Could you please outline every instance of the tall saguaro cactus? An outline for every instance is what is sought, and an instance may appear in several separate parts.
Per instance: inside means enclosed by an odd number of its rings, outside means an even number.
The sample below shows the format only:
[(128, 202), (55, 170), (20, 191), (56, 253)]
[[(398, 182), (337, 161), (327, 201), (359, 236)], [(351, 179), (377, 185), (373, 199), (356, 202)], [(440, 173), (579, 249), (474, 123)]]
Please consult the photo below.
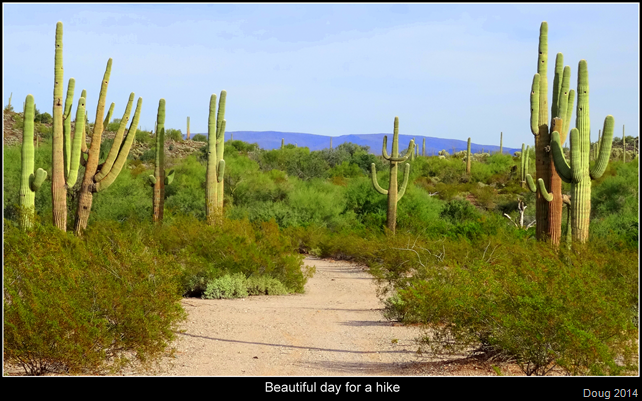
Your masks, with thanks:
[(553, 155), (554, 165), (561, 179), (572, 184), (571, 207), (571, 227), (573, 241), (583, 243), (588, 240), (591, 203), (591, 180), (601, 177), (605, 170), (609, 160), (612, 144), (614, 125), (614, 118), (610, 114), (605, 118), (602, 133), (602, 144), (598, 158), (592, 169), (589, 168), (590, 144), (589, 91), (587, 61), (582, 59), (579, 64), (577, 93), (578, 97), (576, 123), (576, 128), (571, 129), (570, 138), (570, 166), (565, 159), (561, 144), (560, 135), (556, 130), (552, 135), (551, 146)]
[(190, 118), (188, 115), (187, 120), (187, 129), (186, 140), (190, 140)]
[(148, 177), (153, 190), (153, 222), (162, 222), (164, 213), (165, 185), (169, 185), (173, 181), (174, 175), (174, 169), (167, 175), (164, 168), (164, 151), (165, 143), (164, 139), (165, 131), (165, 109), (166, 103), (165, 99), (160, 99), (157, 116), (156, 129), (156, 146), (155, 169), (154, 174)]
[(67, 190), (75, 185), (77, 180), (78, 170), (81, 158), (83, 135), (86, 120), (85, 113), (85, 91), (79, 100), (76, 116), (75, 132), (73, 143), (71, 137), (71, 112), (75, 82), (74, 78), (70, 78), (64, 108), (62, 103), (63, 91), (63, 43), (62, 39), (63, 29), (62, 23), (58, 22), (56, 26), (55, 45), (55, 59), (54, 68), (55, 74), (53, 114), (52, 169), (52, 183), (53, 221), (55, 226), (66, 232), (67, 220)]
[(106, 160), (103, 164), (99, 165), (100, 148), (102, 139), (102, 134), (104, 126), (103, 117), (105, 109), (106, 98), (112, 62), (111, 57), (108, 62), (101, 86), (97, 108), (96, 117), (88, 156), (85, 166), (85, 172), (80, 190), (74, 232), (80, 237), (87, 226), (93, 200), (93, 194), (106, 189), (115, 181), (125, 163), (137, 130), (143, 99), (139, 97), (134, 115), (125, 139), (124, 135), (135, 93), (131, 93), (125, 112), (122, 118), (111, 148)]
[(52, 138), (52, 181), (53, 221), (54, 225), (60, 229), (66, 232), (67, 216), (67, 208), (64, 158), (63, 117), (63, 45), (62, 37), (63, 33), (63, 27), (62, 22), (58, 22), (56, 26), (55, 43), (55, 53), (54, 74), (55, 78), (54, 87), (53, 105), (52, 126), (53, 133)]
[[(561, 238), (562, 211), (563, 205), (561, 190), (561, 181), (553, 165), (553, 161), (550, 155), (550, 144), (551, 132), (556, 129), (561, 135), (561, 141), (565, 140), (571, 115), (573, 99), (573, 92), (568, 90), (570, 83), (570, 67), (563, 67), (563, 54), (557, 53), (556, 61), (551, 110), (551, 127), (548, 122), (549, 117), (547, 99), (548, 94), (547, 71), (548, 49), (548, 26), (546, 22), (542, 22), (540, 29), (538, 64), (537, 72), (534, 76), (531, 91), (531, 130), (535, 137), (536, 174), (538, 183), (537, 187), (527, 178), (530, 190), (537, 193), (536, 206), (536, 215), (537, 225), (536, 236), (538, 240), (551, 241), (553, 245), (557, 246)], [(556, 118), (560, 118), (559, 127), (552, 127), (552, 121)], [(546, 191), (546, 187), (550, 189), (550, 193)]]
[(426, 157), (426, 140), (424, 137), (423, 139), (422, 152), (422, 156)]
[(500, 154), (503, 154), (503, 132), (500, 132), (500, 151), (499, 149)]
[(40, 168), (34, 173), (35, 166), (34, 159), (34, 146), (33, 142), (35, 109), (33, 96), (30, 94), (26, 96), (24, 112), (23, 140), (22, 145), (22, 160), (21, 183), (19, 195), (20, 215), (19, 223), (22, 230), (26, 230), (32, 226), (35, 209), (35, 193), (47, 177), (47, 172)]
[(384, 136), (382, 154), (384, 159), (390, 161), (390, 170), (389, 189), (385, 190), (378, 183), (375, 164), (371, 163), (371, 175), (374, 188), (379, 193), (388, 196), (387, 221), (387, 227), (394, 235), (396, 227), (396, 218), (397, 204), (401, 199), (405, 193), (409, 178), (410, 165), (406, 163), (404, 169), (404, 178), (400, 189), (398, 191), (397, 180), (398, 164), (407, 160), (414, 152), (414, 140), (411, 140), (407, 150), (403, 156), (398, 153), (398, 131), (399, 119), (395, 116), (393, 136), (392, 149), (390, 156), (387, 152), (387, 136)]
[(210, 100), (208, 124), (208, 152), (206, 178), (206, 215), (208, 224), (213, 225), (217, 224), (222, 217), (223, 211), (223, 187), (225, 162), (223, 158), (223, 139), (226, 121), (224, 118), (225, 107), (226, 91), (222, 90), (220, 98), (217, 116), (216, 111), (216, 95), (212, 94)]

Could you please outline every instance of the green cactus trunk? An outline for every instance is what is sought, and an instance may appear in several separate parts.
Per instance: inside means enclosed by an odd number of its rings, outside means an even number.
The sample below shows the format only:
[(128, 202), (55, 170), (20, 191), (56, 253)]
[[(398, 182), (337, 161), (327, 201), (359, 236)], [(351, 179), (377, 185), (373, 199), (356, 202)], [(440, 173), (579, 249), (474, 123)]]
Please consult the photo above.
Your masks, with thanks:
[(589, 157), (591, 152), (589, 106), (589, 95), (588, 72), (586, 60), (580, 60), (579, 65), (577, 93), (578, 97), (576, 127), (570, 132), (570, 166), (564, 157), (558, 131), (552, 134), (551, 147), (556, 170), (564, 181), (572, 183), (571, 206), (571, 226), (573, 241), (581, 243), (588, 241), (591, 206), (591, 180), (601, 177), (608, 163), (611, 151), (613, 134), (614, 122), (613, 116), (609, 115), (605, 119), (601, 140), (602, 144), (598, 158), (592, 169), (589, 168)]
[(153, 221), (156, 223), (162, 222), (164, 212), (164, 189), (165, 181), (164, 158), (164, 149), (165, 143), (164, 139), (165, 131), (165, 109), (166, 103), (165, 99), (160, 99), (157, 116), (156, 133), (156, 149), (155, 166), (153, 188)]
[(423, 139), (422, 152), (422, 156), (426, 157), (426, 140), (424, 137)]
[(387, 152), (387, 136), (384, 136), (382, 154), (383, 158), (390, 161), (390, 170), (389, 189), (385, 190), (378, 183), (375, 164), (371, 163), (371, 174), (373, 185), (376, 191), (384, 195), (388, 195), (387, 220), (387, 227), (394, 235), (396, 228), (396, 221), (397, 203), (400, 201), (404, 194), (408, 183), (410, 166), (407, 162), (405, 165), (403, 182), (401, 187), (398, 191), (398, 182), (397, 178), (398, 170), (398, 164), (407, 160), (410, 156), (414, 154), (414, 140), (410, 141), (407, 151), (401, 156), (398, 151), (398, 131), (399, 119), (395, 116), (394, 124), (393, 139), (391, 156)]
[(623, 127), (622, 141), (623, 155), (623, 162), (626, 162), (626, 150), (625, 139), (625, 135), (624, 124)]
[(500, 148), (499, 153), (502, 154), (503, 154), (503, 132), (500, 132)]
[(190, 140), (190, 118), (188, 115), (187, 120), (187, 129), (186, 140)]
[(61, 230), (66, 232), (67, 218), (67, 190), (65, 180), (64, 144), (63, 129), (63, 43), (62, 39), (63, 33), (63, 27), (62, 22), (58, 22), (56, 26), (55, 45), (55, 60), (54, 73), (55, 77), (53, 103), (52, 128), (53, 132), (52, 139), (52, 182), (53, 224)]
[(469, 136), (467, 143), (467, 147), (466, 166), (466, 174), (469, 175), (471, 174), (471, 163), (472, 159), (471, 154), (471, 139)]
[[(210, 100), (208, 124), (208, 152), (206, 178), (206, 217), (209, 225), (215, 225), (222, 222), (222, 188), (225, 164), (223, 157), (223, 138), (225, 126), (224, 114), (225, 108), (225, 98), (226, 92), (222, 91), (219, 103), (218, 118), (216, 114), (216, 95), (212, 94)], [(221, 186), (221, 192), (219, 192), (219, 183)]]
[(46, 178), (47, 172), (40, 168), (34, 173), (35, 166), (34, 159), (35, 154), (33, 141), (34, 133), (34, 123), (35, 109), (33, 96), (29, 94), (26, 98), (24, 112), (23, 140), (22, 145), (22, 160), (21, 183), (19, 195), (20, 214), (19, 223), (22, 230), (26, 230), (32, 227), (35, 213), (35, 193)]

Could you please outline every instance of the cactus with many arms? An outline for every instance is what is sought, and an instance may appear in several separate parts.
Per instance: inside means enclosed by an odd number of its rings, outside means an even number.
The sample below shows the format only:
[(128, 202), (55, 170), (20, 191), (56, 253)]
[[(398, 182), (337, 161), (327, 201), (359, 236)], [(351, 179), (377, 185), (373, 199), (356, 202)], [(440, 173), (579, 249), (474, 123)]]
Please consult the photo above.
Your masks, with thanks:
[(106, 189), (115, 181), (125, 163), (137, 130), (142, 104), (142, 98), (138, 99), (136, 109), (125, 139), (123, 139), (126, 124), (128, 120), (135, 93), (131, 93), (128, 104), (111, 148), (106, 160), (103, 164), (99, 165), (100, 149), (104, 125), (103, 118), (105, 107), (107, 90), (111, 71), (112, 59), (109, 59), (102, 82), (98, 102), (95, 122), (84, 175), (81, 185), (74, 231), (76, 235), (81, 236), (87, 225), (93, 199), (93, 194)]
[(35, 193), (39, 188), (47, 176), (47, 172), (40, 168), (34, 173), (34, 147), (33, 143), (34, 131), (34, 123), (35, 109), (33, 96), (30, 94), (26, 97), (24, 113), (23, 139), (22, 146), (22, 160), (21, 183), (19, 197), (20, 213), (21, 213), (19, 222), (21, 229), (26, 230), (32, 226), (35, 209)]
[[(531, 91), (531, 130), (535, 137), (536, 172), (538, 184), (534, 186), (532, 178), (526, 177), (530, 190), (537, 193), (536, 210), (537, 229), (536, 234), (538, 240), (550, 240), (554, 246), (559, 244), (561, 236), (562, 207), (561, 180), (556, 172), (550, 153), (550, 142), (551, 134), (555, 129), (562, 134), (561, 139), (565, 141), (572, 110), (573, 92), (568, 90), (570, 83), (570, 67), (563, 67), (563, 55), (559, 52), (556, 57), (555, 74), (553, 85), (553, 99), (551, 109), (551, 122), (549, 131), (547, 97), (548, 93), (547, 76), (548, 43), (547, 45), (548, 27), (547, 22), (542, 22), (540, 29), (538, 64), (538, 71), (534, 76)], [(560, 127), (553, 127), (552, 121), (556, 118), (561, 118)], [(550, 187), (550, 193), (545, 190)]]
[[(224, 120), (225, 102), (226, 91), (223, 90), (219, 101), (218, 118), (216, 114), (216, 95), (212, 94), (210, 100), (208, 124), (208, 141), (206, 181), (206, 214), (208, 225), (214, 225), (218, 223), (222, 217), (222, 204), (223, 196), (222, 187), (224, 179), (224, 174), (225, 162), (223, 158), (223, 138), (226, 120)], [(219, 184), (222, 190), (219, 193)]]
[(164, 152), (165, 142), (164, 140), (165, 130), (164, 126), (165, 122), (165, 109), (166, 103), (165, 99), (160, 99), (157, 116), (156, 129), (156, 150), (154, 175), (149, 175), (149, 181), (153, 189), (153, 221), (157, 223), (163, 221), (164, 206), (165, 185), (169, 185), (173, 181), (174, 175), (174, 170), (172, 170), (167, 175), (164, 168)]
[(551, 142), (554, 165), (559, 175), (564, 181), (572, 184), (571, 205), (571, 227), (573, 242), (585, 243), (588, 239), (591, 203), (591, 180), (601, 177), (607, 166), (611, 151), (614, 125), (614, 118), (610, 114), (605, 118), (603, 127), (600, 151), (598, 159), (592, 169), (589, 168), (590, 144), (589, 91), (587, 61), (582, 59), (579, 63), (577, 94), (578, 98), (576, 117), (576, 128), (571, 129), (570, 138), (570, 165), (566, 161), (561, 144), (560, 135), (557, 131), (553, 132)]
[(378, 183), (375, 164), (371, 163), (371, 174), (373, 186), (377, 192), (388, 196), (387, 223), (388, 228), (394, 235), (396, 226), (396, 216), (397, 204), (404, 195), (409, 179), (410, 164), (405, 164), (403, 181), (400, 189), (397, 188), (397, 178), (398, 164), (407, 160), (414, 152), (414, 140), (411, 140), (407, 149), (404, 155), (400, 155), (398, 151), (398, 131), (399, 119), (395, 116), (393, 134), (392, 151), (390, 155), (387, 152), (387, 136), (384, 136), (382, 154), (384, 159), (389, 160), (390, 164), (390, 169), (389, 190), (384, 190)]

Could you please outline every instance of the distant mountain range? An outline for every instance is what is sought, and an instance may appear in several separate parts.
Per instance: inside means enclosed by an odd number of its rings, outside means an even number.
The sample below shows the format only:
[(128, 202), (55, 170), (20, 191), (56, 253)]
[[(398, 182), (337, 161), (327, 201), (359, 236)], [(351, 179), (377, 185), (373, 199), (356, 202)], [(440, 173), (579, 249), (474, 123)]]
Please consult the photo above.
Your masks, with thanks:
[[(369, 147), (372, 154), (381, 155), (384, 135), (388, 135), (388, 152), (391, 152), (392, 140), (392, 134), (383, 134), (344, 135), (334, 137), (304, 133), (299, 133), (272, 131), (237, 131), (233, 132), (225, 132), (225, 140), (233, 139), (251, 143), (257, 143), (259, 147), (268, 150), (280, 148), (282, 138), (286, 144), (295, 144), (300, 147), (307, 147), (312, 151), (325, 149), (330, 147), (330, 140), (332, 137), (332, 147), (335, 148), (341, 144), (347, 142)], [(419, 155), (422, 151), (423, 139), (426, 139), (426, 155), (436, 155), (441, 149), (445, 150), (450, 154), (456, 152), (467, 149), (467, 141), (461, 140), (419, 136), (403, 135), (399, 134), (399, 152), (406, 150), (411, 139), (414, 139), (419, 148)], [(477, 153), (482, 151), (499, 152), (499, 145), (478, 144), (471, 142), (471, 152)], [(516, 151), (521, 151), (521, 149), (503, 147), (503, 152), (512, 154)]]

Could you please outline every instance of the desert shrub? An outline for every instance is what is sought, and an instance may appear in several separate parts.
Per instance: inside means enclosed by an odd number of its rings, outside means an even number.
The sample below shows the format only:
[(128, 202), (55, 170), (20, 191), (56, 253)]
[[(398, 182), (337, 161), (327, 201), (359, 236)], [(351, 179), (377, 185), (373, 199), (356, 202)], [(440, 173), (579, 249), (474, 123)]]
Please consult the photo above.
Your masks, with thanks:
[(256, 142), (251, 144), (243, 141), (237, 140), (230, 140), (225, 143), (225, 151), (227, 155), (228, 149), (231, 151), (234, 150), (238, 152), (250, 152), (255, 151), (260, 148)]
[[(454, 352), (484, 352), (515, 359), (526, 375), (545, 375), (553, 366), (560, 366), (570, 374), (611, 375), (623, 374), (637, 368), (633, 358), (637, 353), (637, 328), (634, 317), (637, 313), (637, 262), (621, 259), (620, 250), (597, 246), (557, 254), (549, 246), (517, 240), (492, 243), (485, 247), (474, 244), (445, 242), (443, 257), (436, 260), (431, 253), (418, 248), (414, 260), (415, 279), (397, 286), (396, 295), (387, 302), (387, 316), (427, 324), (433, 334), (427, 333), (423, 340), (431, 351), (439, 355)], [(419, 265), (417, 260), (432, 260), (432, 265)], [(414, 263), (407, 255), (408, 264)]]
[(331, 168), (328, 172), (328, 177), (340, 177), (351, 178), (364, 176), (364, 172), (357, 164), (351, 163), (348, 161), (343, 161), (342, 163)]
[(239, 272), (232, 275), (226, 275), (208, 282), (206, 289), (203, 295), (203, 298), (208, 299), (236, 298), (243, 298), (248, 296), (245, 276)]
[(106, 127), (105, 126), (105, 131), (113, 132), (117, 132), (121, 123), (122, 119), (118, 118), (116, 118), (111, 121), (113, 122), (108, 123)]
[(144, 245), (138, 230), (131, 226), (124, 228), (116, 223), (90, 226), (82, 239), (61, 231), (52, 225), (37, 225), (28, 234), (5, 224), (4, 297), (4, 361), (20, 364), (30, 376), (52, 372), (75, 374), (89, 374), (112, 373), (131, 362), (130, 358), (148, 364), (160, 358), (173, 339), (177, 324), (186, 316), (181, 306), (180, 267), (173, 259), (160, 253), (157, 248)]
[(135, 139), (137, 142), (151, 146), (155, 144), (155, 138), (152, 136), (150, 131), (148, 131), (137, 129)]
[(192, 217), (176, 216), (173, 220), (155, 230), (152, 239), (162, 251), (175, 256), (184, 267), (184, 272), (182, 280), (184, 293), (193, 296), (202, 296), (210, 282), (226, 275), (242, 274), (246, 277), (255, 276), (271, 277), (284, 285), (289, 292), (303, 292), (304, 284), (314, 271), (302, 269), (302, 256), (297, 253), (289, 239), (282, 234), (274, 221), (252, 225), (248, 220), (238, 220), (224, 219), (223, 224), (219, 226), (211, 226)]
[(192, 136), (191, 140), (201, 142), (207, 142), (207, 136), (202, 134), (197, 134)]
[(443, 207), (440, 216), (443, 218), (449, 219), (452, 223), (458, 223), (466, 221), (473, 221), (479, 219), (481, 216), (480, 212), (468, 201), (456, 199), (446, 203)]
[(253, 295), (283, 295), (289, 292), (282, 283), (272, 277), (260, 276), (251, 276), (247, 279), (242, 273), (237, 273), (232, 275), (226, 275), (211, 281), (207, 284), (207, 288), (203, 295), (203, 298), (210, 299), (237, 298), (241, 298)]
[(145, 151), (140, 155), (139, 160), (143, 162), (154, 162), (156, 157), (156, 150), (155, 146)]
[(181, 142), (184, 140), (183, 135), (180, 129), (179, 129), (167, 128), (169, 129), (165, 129), (165, 140), (171, 140), (179, 142)]

